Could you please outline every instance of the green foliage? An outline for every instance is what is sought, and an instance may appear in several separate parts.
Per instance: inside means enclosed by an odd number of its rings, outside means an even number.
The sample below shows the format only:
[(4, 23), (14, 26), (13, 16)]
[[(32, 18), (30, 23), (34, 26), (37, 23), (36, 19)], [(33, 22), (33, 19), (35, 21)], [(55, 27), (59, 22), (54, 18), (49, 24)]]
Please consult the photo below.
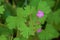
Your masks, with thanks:
[[(24, 9), (23, 8), (17, 8), (17, 16), (20, 16), (20, 17), (23, 16), (23, 17), (26, 17), (34, 13), (33, 12), (35, 8), (34, 7), (30, 7), (30, 5), (27, 6), (25, 7), (24, 7)], [(24, 10), (25, 9), (25, 10)]]
[(0, 38), (0, 40), (8, 40), (8, 39), (5, 35), (1, 35)]
[(0, 4), (2, 2), (4, 2), (4, 0), (0, 0)]
[(5, 12), (4, 5), (1, 5), (0, 7), (1, 11), (0, 9), (0, 14), (3, 14), (4, 10)]
[(1, 26), (0, 27), (0, 35), (3, 34), (1, 35), (5, 34), (3, 35), (8, 35), (12, 34), (12, 30), (9, 29), (5, 27)]
[(21, 33), (24, 37), (28, 38), (29, 35), (34, 35), (34, 33), (33, 28), (27, 27), (27, 26), (23, 24), (24, 25), (21, 25), (20, 29), (22, 32)]
[(28, 16), (32, 14), (33, 14), (33, 12), (35, 8), (30, 6), (31, 5), (27, 5), (25, 8), (24, 15)]
[(46, 1), (50, 7), (53, 7), (55, 4), (55, 0), (46, 0)]
[[(59, 24), (60, 24), (60, 16), (59, 16), (60, 15), (60, 9), (58, 9), (57, 11), (54, 12), (52, 12), (51, 14), (49, 14), (48, 19), (47, 19), (48, 23), (52, 24), (57, 30), (60, 30), (60, 25)], [(52, 13), (53, 13), (53, 14)]]
[(56, 30), (57, 29), (53, 29), (55, 28), (50, 24), (47, 24), (46, 29), (45, 30), (41, 30), (43, 31), (38, 35), (40, 39), (41, 40), (51, 40), (52, 38), (56, 38), (60, 35), (59, 34)]
[[(9, 40), (7, 39), (12, 40), (10, 39), (17, 40), (29, 40), (29, 37), (32, 36), (34, 37), (30, 38), (33, 40), (35, 36), (36, 38), (36, 39), (34, 40), (38, 39), (39, 36), (39, 40), (51, 40), (52, 38), (56, 38), (60, 35), (59, 34), (57, 30), (60, 30), (60, 24), (59, 26), (60, 22), (60, 17), (59, 19), (60, 15), (60, 9), (58, 9), (58, 10), (53, 12), (54, 8), (53, 9), (53, 10), (50, 8), (54, 7), (55, 3), (56, 5), (55, 0), (29, 0), (29, 2), (30, 3), (27, 2), (28, 0), (25, 0), (26, 2), (25, 1), (26, 5), (24, 7), (23, 3), (24, 5), (24, 0), (13, 0), (13, 2), (12, 0), (13, 4), (9, 4), (12, 3), (8, 1), (10, 0), (7, 0), (7, 4), (5, 0), (0, 0), (0, 4), (1, 2), (0, 7), (0, 24), (1, 22), (0, 27), (0, 40)], [(42, 18), (38, 18), (37, 15), (37, 14), (40, 9), (43, 13), (44, 11), (44, 16)], [(44, 22), (47, 21), (47, 24), (45, 30), (41, 29), (43, 30), (40, 32), (38, 32), (38, 34), (37, 32), (38, 30), (39, 29), (42, 27), (45, 27), (41, 25), (44, 25)], [(7, 35), (9, 38), (6, 38)], [(23, 7), (21, 6), (19, 5), (23, 5)], [(36, 36), (36, 32), (37, 34), (37, 36), (37, 38)], [(16, 35), (16, 37), (13, 36)], [(15, 29), (14, 31), (12, 30)], [(27, 4), (28, 3), (28, 6)], [(4, 39), (1, 39), (2, 38)]]
[(17, 11), (16, 9), (18, 17), (23, 17), (23, 12), (24, 14), (23, 10), (24, 12), (23, 8), (19, 8), (21, 7), (17, 8)]
[(38, 10), (39, 10), (43, 11), (46, 15), (47, 14), (51, 12), (50, 6), (48, 5), (46, 1), (41, 1), (40, 3), (39, 1)]
[(38, 3), (42, 0), (30, 0), (30, 5), (36, 7), (38, 6)]
[(13, 40), (20, 40), (20, 38), (16, 38)]
[(14, 40), (28, 40), (26, 38), (22, 37), (18, 37), (14, 38)]
[(58, 9), (58, 10), (54, 12), (53, 17), (53, 19), (56, 24), (60, 23), (60, 9)]
[[(34, 35), (35, 32), (34, 29), (37, 30), (40, 26), (34, 23), (34, 21), (32, 17), (31, 17), (30, 21), (29, 22), (29, 27), (25, 24), (26, 20), (24, 17), (28, 17), (29, 15), (29, 19), (31, 15), (32, 16), (32, 15), (34, 12), (33, 13), (34, 9), (35, 8), (28, 6), (24, 8), (26, 9), (24, 10), (21, 8), (17, 8), (17, 12), (18, 20), (21, 20), (19, 21), (18, 21), (17, 25), (19, 25), (18, 29), (23, 32), (20, 33), (25, 37), (28, 38), (29, 35)], [(35, 27), (32, 26), (35, 25)], [(21, 13), (20, 11), (21, 9)], [(34, 16), (35, 14), (36, 14), (35, 12)], [(32, 23), (33, 21), (33, 25)], [(35, 16), (35, 17), (36, 17), (37, 16)], [(35, 22), (36, 22), (36, 21), (35, 20)], [(37, 28), (37, 26), (38, 26), (38, 27)], [(33, 27), (33, 28), (32, 29), (32, 27)]]
[[(13, 29), (13, 28), (16, 28), (17, 26), (18, 30), (23, 31), (21, 33), (24, 37), (28, 38), (29, 35), (34, 35), (35, 31), (34, 31), (34, 28), (35, 28), (36, 31), (40, 26), (36, 24), (34, 24), (36, 27), (33, 27), (32, 21), (34, 21), (34, 20), (30, 19), (30, 24), (29, 24), (29, 27), (25, 24), (26, 19), (24, 18), (24, 15), (25, 17), (29, 16), (29, 13), (31, 13), (30, 15), (32, 14), (33, 11), (34, 11), (32, 7), (31, 9), (29, 8), (30, 6), (27, 6), (24, 11), (22, 8), (17, 8), (17, 16), (16, 17), (10, 16), (7, 17), (6, 22), (7, 22), (7, 25), (9, 29)], [(20, 11), (22, 11), (20, 12)], [(12, 26), (14, 26), (12, 27)], [(39, 26), (37, 27), (37, 26)], [(32, 18), (32, 17), (31, 17)], [(33, 27), (33, 28), (32, 27)], [(28, 31), (27, 31), (28, 30)]]
[[(51, 22), (53, 23), (54, 21), (57, 24), (60, 23), (60, 18), (59, 18), (59, 15), (60, 15), (60, 9), (57, 10), (58, 11), (52, 12), (53, 14), (49, 14), (49, 16), (48, 16), (49, 18), (48, 18), (48, 22), (50, 20), (50, 24)], [(51, 20), (50, 19), (51, 19)]]
[(6, 20), (7, 26), (9, 29), (12, 29), (16, 27), (16, 17), (10, 16), (8, 16)]
[(51, 11), (50, 7), (47, 3), (46, 1), (41, 1), (38, 6), (38, 10), (40, 10), (44, 12), (44, 17), (39, 19), (42, 24), (43, 24), (47, 17), (47, 16)]

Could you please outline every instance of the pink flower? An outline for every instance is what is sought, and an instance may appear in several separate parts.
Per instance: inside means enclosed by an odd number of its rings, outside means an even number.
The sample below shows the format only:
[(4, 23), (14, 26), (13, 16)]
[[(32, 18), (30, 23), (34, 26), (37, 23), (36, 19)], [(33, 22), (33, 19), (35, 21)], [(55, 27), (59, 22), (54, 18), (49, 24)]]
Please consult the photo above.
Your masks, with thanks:
[(42, 31), (41, 27), (40, 29), (37, 30), (38, 33)]
[(42, 18), (44, 16), (44, 12), (43, 12), (39, 10), (37, 14), (37, 17)]

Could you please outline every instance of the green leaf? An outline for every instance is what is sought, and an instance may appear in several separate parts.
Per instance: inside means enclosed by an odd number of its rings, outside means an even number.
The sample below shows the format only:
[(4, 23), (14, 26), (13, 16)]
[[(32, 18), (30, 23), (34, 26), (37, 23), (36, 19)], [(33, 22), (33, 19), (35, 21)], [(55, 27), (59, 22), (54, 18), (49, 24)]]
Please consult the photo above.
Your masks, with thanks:
[(23, 8), (18, 7), (16, 11), (17, 11), (17, 16), (19, 17), (23, 17), (24, 16), (24, 12)]
[(50, 13), (51, 11), (50, 7), (49, 6), (46, 1), (41, 1), (38, 6), (38, 10), (40, 10), (44, 12), (46, 14)]
[(54, 29), (53, 25), (49, 24), (48, 23), (45, 30), (52, 35), (53, 35), (52, 38), (58, 37), (59, 35), (59, 34), (55, 28)]
[(28, 16), (29, 15), (31, 14), (31, 10), (30, 6), (26, 6), (25, 8), (24, 15)]
[(35, 10), (35, 7), (32, 7), (29, 5), (25, 7), (24, 13), (25, 17), (26, 17), (34, 13), (33, 11)]
[(49, 6), (46, 1), (41, 1), (38, 6), (38, 10), (42, 10), (40, 11), (44, 12), (44, 17), (38, 19), (42, 25), (46, 19), (48, 15), (51, 11), (50, 7)]
[(1, 35), (0, 38), (0, 40), (8, 40), (6, 36), (5, 35)]
[(41, 1), (39, 0), (30, 0), (30, 5), (36, 7), (37, 7), (39, 2)]
[(54, 20), (56, 24), (60, 23), (60, 9), (58, 9), (58, 10), (54, 12), (53, 17)]
[(17, 37), (13, 39), (15, 40), (27, 40), (27, 39), (21, 36), (22, 37)]
[(0, 2), (4, 2), (4, 0), (0, 0)]
[[(50, 7), (53, 7), (55, 4), (55, 0), (47, 0), (46, 1)], [(44, 0), (44, 1), (45, 1), (45, 0)]]
[(53, 13), (52, 11), (49, 15), (48, 13), (47, 22), (51, 24), (51, 23), (55, 22), (53, 20)]
[(47, 22), (51, 24), (58, 30), (60, 30), (60, 9), (59, 9), (53, 13), (51, 13), (48, 15)]
[(18, 38), (14, 38), (14, 40), (20, 40), (20, 38), (16, 37)]
[(47, 32), (43, 31), (38, 35), (40, 39), (41, 40), (45, 40), (46, 34), (46, 33)]
[(24, 36), (22, 37), (28, 38), (29, 35), (34, 35), (34, 31), (32, 27), (28, 27), (25, 23), (24, 20), (20, 20), (19, 22), (18, 20), (18, 30), (22, 31), (21, 32), (20, 34)]
[[(26, 6), (23, 10), (23, 8), (17, 8), (16, 12), (17, 10), (17, 16), (22, 17), (26, 17), (34, 13), (33, 11), (35, 10), (35, 7), (30, 7), (30, 5)], [(24, 9), (25, 9), (25, 10), (24, 11)]]
[(3, 5), (1, 6), (0, 7), (0, 14), (4, 14), (3, 13), (5, 10)]
[(6, 18), (6, 22), (9, 29), (12, 29), (16, 27), (17, 19), (16, 21), (17, 17), (9, 16)]
[(9, 29), (5, 27), (1, 26), (0, 27), (0, 34), (8, 35), (12, 34), (12, 30)]
[(26, 26), (24, 23), (21, 23), (20, 26), (20, 28), (17, 28), (22, 32), (20, 34), (24, 36), (22, 37), (28, 38), (29, 35), (33, 35), (34, 33), (33, 28), (32, 30), (32, 26), (31, 28)]
[(53, 26), (49, 24), (47, 24), (46, 29), (41, 32), (38, 36), (39, 36), (40, 40), (51, 40), (53, 38), (57, 38), (59, 35), (59, 33), (55, 30)]

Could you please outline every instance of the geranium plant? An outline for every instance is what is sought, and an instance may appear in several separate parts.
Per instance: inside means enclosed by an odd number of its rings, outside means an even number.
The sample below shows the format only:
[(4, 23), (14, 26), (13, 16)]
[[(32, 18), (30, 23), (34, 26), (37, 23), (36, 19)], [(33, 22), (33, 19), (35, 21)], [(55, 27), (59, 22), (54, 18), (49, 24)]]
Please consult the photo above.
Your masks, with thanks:
[(59, 36), (60, 33), (57, 31), (60, 31), (60, 24), (59, 26), (60, 20), (59, 16), (60, 14), (60, 9), (57, 8), (58, 6), (59, 1), (58, 3), (59, 0), (58, 1), (52, 0), (0, 0), (0, 40), (52, 40), (54, 38), (58, 38), (60, 35)]

